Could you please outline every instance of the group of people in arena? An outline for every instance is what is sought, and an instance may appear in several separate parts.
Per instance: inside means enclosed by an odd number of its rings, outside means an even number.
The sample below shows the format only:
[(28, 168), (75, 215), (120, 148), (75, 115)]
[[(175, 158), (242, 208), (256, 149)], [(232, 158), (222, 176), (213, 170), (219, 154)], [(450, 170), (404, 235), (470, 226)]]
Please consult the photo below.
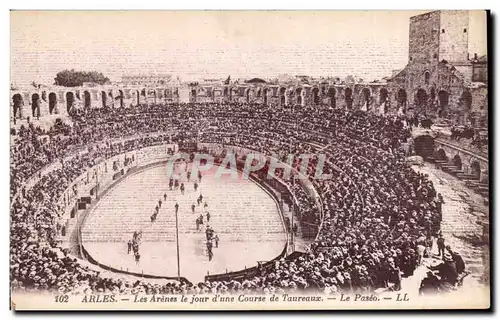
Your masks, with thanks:
[(140, 259), (139, 247), (142, 236), (142, 231), (136, 232), (138, 231), (135, 231), (131, 240), (129, 240), (127, 244), (128, 249), (128, 253), (129, 255), (132, 250), (136, 263), (139, 263)]
[[(226, 293), (234, 292), (277, 293), (302, 290), (335, 294), (339, 292), (370, 292), (379, 288), (400, 287), (402, 277), (411, 276), (421, 261), (419, 246), (424, 247), (424, 255), (431, 255), (433, 239), (437, 238), (442, 218), (442, 201), (427, 175), (416, 172), (406, 163), (402, 146), (410, 136), (410, 128), (404, 116), (377, 115), (367, 112), (320, 106), (309, 107), (299, 106), (289, 107), (231, 103), (199, 104), (144, 105), (127, 108), (89, 109), (72, 118), (72, 125), (59, 122), (49, 130), (40, 129), (31, 123), (13, 132), (11, 151), (11, 255), (10, 270), (13, 288), (27, 291), (46, 290), (74, 293), (90, 292), (135, 293)], [(124, 281), (118, 274), (114, 277), (102, 277), (99, 269), (80, 263), (68, 249), (61, 249), (57, 240), (64, 235), (64, 201), (58, 201), (71, 182), (102, 159), (151, 145), (176, 143), (180, 146), (198, 142), (209, 142), (248, 148), (286, 162), (288, 154), (326, 154), (324, 173), (333, 173), (333, 179), (314, 180), (314, 165), (318, 162), (317, 155), (309, 162), (308, 173), (321, 201), (312, 197), (293, 179), (283, 180), (295, 194), (299, 223), (318, 225), (317, 236), (306, 253), (294, 258), (283, 258), (242, 280), (227, 279), (196, 284), (185, 282), (154, 283)], [(218, 237), (207, 229), (207, 244), (218, 246)], [(460, 262), (459, 254), (451, 255), (456, 270)], [(451, 283), (458, 281), (453, 275), (445, 279)]]

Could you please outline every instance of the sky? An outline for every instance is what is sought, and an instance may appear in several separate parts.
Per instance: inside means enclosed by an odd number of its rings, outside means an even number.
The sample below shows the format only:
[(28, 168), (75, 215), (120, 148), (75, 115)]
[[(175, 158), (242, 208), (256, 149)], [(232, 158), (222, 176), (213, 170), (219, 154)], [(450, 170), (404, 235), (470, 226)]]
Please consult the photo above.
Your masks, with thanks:
[[(404, 68), (408, 60), (409, 17), (429, 11), (11, 11), (11, 82), (16, 85), (25, 85), (31, 83), (53, 84), (56, 73), (64, 69), (93, 70), (101, 72), (113, 81), (120, 81), (123, 74), (170, 74), (185, 81), (230, 77), (248, 79), (256, 76), (265, 79), (276, 78), (279, 74), (342, 77), (353, 75), (369, 81), (391, 75), (392, 70)], [(469, 53), (486, 54), (486, 17), (484, 11), (469, 11)]]

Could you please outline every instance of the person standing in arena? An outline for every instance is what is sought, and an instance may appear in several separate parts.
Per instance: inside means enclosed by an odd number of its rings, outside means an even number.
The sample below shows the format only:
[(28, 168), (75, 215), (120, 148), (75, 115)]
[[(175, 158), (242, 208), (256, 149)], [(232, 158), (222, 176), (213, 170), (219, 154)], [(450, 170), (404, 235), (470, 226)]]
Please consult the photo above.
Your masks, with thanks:
[(160, 200), (159, 198), (158, 204), (159, 208), (161, 208), (162, 202), (161, 198)]
[(169, 180), (169, 190), (172, 190), (173, 184), (173, 180), (171, 177)]
[(126, 254), (130, 254), (130, 253), (132, 249), (132, 242), (130, 239), (127, 244), (128, 248), (128, 253)]
[(165, 193), (164, 193), (164, 200), (165, 202), (167, 198), (167, 194)]
[(184, 195), (185, 187), (184, 188), (184, 183), (181, 183), (180, 188), (181, 194)]
[(210, 222), (210, 217), (211, 217), (209, 212), (207, 212), (206, 215), (207, 223)]
[(198, 184), (195, 180), (194, 185), (194, 191), (196, 192), (198, 188)]
[(175, 208), (175, 213), (177, 214), (178, 213), (179, 205), (176, 201)]
[(216, 234), (213, 239), (215, 243), (215, 248), (218, 248), (219, 238), (217, 234)]
[(195, 212), (195, 206), (196, 208), (195, 204), (192, 204), (191, 208), (192, 210), (193, 215)]
[(213, 257), (212, 246), (212, 242), (211, 240), (207, 240), (207, 244), (206, 242), (207, 248), (207, 254), (208, 252), (209, 261), (211, 261)]

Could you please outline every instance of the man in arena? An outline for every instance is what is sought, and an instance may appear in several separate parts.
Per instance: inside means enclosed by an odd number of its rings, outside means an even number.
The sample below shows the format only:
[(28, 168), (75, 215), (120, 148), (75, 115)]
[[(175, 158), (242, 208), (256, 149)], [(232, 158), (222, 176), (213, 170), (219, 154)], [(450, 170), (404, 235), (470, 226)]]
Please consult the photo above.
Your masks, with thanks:
[(219, 238), (217, 234), (213, 237), (213, 239), (215, 244), (215, 248), (218, 248)]
[(162, 202), (162, 201), (160, 198), (158, 202), (158, 207), (161, 208)]
[(164, 193), (164, 200), (165, 202), (167, 198), (167, 194), (165, 193)]
[(174, 205), (175, 209), (175, 213), (177, 214), (178, 213), (179, 205), (176, 201), (175, 207)]
[(212, 245), (213, 247), (212, 242), (210, 238), (206, 243), (208, 256), (209, 257), (209, 261), (211, 261), (213, 257), (212, 247)]
[(195, 204), (192, 204), (191, 208), (192, 210), (193, 215), (195, 212), (195, 206), (196, 208)]
[(194, 185), (194, 191), (196, 192), (198, 188), (198, 184), (195, 180)]
[(207, 211), (207, 223), (210, 222), (210, 212)]
[(129, 255), (132, 249), (132, 242), (130, 239), (127, 244), (128, 249), (128, 253)]
[(184, 188), (184, 183), (181, 183), (180, 188), (181, 194), (184, 195), (185, 187)]

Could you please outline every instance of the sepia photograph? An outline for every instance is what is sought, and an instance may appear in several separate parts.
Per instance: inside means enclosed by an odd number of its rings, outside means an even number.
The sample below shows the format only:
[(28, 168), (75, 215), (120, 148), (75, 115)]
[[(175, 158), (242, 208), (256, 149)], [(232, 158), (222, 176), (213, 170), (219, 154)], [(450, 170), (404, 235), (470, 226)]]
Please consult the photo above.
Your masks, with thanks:
[(241, 11), (169, 11), (165, 10), (57, 11), (10, 10), (10, 190), (9, 277), (11, 310), (383, 310), (485, 310), (491, 308), (490, 188), (489, 149), (489, 86), (488, 39), (490, 15), (489, 10)]

